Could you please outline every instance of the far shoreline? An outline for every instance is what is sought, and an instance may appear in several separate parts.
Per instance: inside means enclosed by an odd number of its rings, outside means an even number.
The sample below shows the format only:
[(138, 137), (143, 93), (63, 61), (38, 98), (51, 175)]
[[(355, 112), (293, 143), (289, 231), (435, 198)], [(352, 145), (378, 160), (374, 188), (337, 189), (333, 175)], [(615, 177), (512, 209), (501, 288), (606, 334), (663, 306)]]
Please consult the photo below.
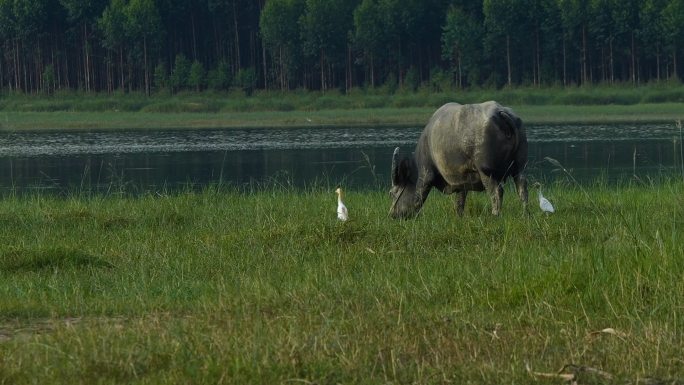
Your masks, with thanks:
[[(257, 128), (291, 128), (312, 127), (324, 129), (330, 127), (375, 127), (382, 126), (405, 127), (422, 127), (436, 108), (428, 107), (384, 107), (380, 108), (334, 109), (280, 111), (212, 112), (202, 112), (84, 111), (58, 111), (46, 112), (34, 111), (18, 112), (5, 110), (0, 112), (0, 132), (30, 132), (35, 131), (50, 132), (143, 130), (224, 129)], [(650, 104), (615, 105), (523, 105), (507, 104), (528, 124), (557, 124), (666, 123), (674, 124), (684, 119), (684, 103), (654, 103)]]

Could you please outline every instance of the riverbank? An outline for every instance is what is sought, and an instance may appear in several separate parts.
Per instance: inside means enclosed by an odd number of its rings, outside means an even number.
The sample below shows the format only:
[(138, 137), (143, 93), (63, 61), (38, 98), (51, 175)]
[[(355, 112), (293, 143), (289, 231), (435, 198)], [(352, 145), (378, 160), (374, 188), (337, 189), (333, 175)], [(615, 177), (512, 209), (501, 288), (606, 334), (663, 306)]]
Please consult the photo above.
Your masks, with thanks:
[(193, 129), (203, 128), (337, 126), (423, 126), (435, 109), (447, 102), (473, 103), (488, 100), (496, 100), (515, 109), (525, 122), (534, 124), (559, 123), (673, 122), (684, 119), (684, 87), (680, 85), (660, 86), (626, 87), (565, 88), (538, 89), (533, 88), (432, 93), (424, 91), (390, 94), (357, 91), (347, 96), (336, 92), (322, 93), (294, 91), (290, 93), (266, 92), (247, 97), (240, 92), (221, 94), (206, 93), (173, 95), (159, 94), (149, 97), (139, 94), (105, 94), (85, 95), (74, 93), (62, 93), (52, 96), (6, 95), (0, 97), (0, 131), (47, 130)]
[[(550, 381), (530, 374), (525, 369), (553, 373), (568, 363), (610, 372), (618, 383), (636, 383), (637, 378), (683, 379), (684, 372), (678, 358), (684, 346), (684, 325), (680, 314), (684, 299), (684, 263), (682, 181), (667, 181), (656, 185), (588, 186), (586, 191), (572, 185), (548, 185), (544, 192), (558, 210), (551, 216), (541, 215), (532, 192), (531, 217), (524, 217), (514, 194), (507, 194), (501, 218), (491, 218), (484, 194), (470, 194), (464, 218), (455, 218), (452, 200), (438, 193), (431, 194), (420, 218), (408, 222), (388, 220), (386, 192), (346, 192), (351, 221), (339, 224), (335, 217), (335, 193), (318, 189), (298, 192), (279, 188), (258, 192), (215, 191), (135, 198), (76, 196), (64, 199), (39, 195), (0, 200), (0, 346), (0, 383), (229, 383), (533, 383)], [(589, 382), (606, 382), (605, 378), (586, 371), (580, 374)]]
[[(166, 113), (106, 111), (100, 112), (0, 112), (0, 131), (58, 131), (81, 130), (128, 130), (239, 128), (260, 127), (308, 127), (353, 126), (394, 126), (423, 127), (435, 109), (410, 107), (412, 108), (388, 108), (351, 110), (283, 111), (236, 112), (222, 113)], [(581, 106), (540, 106), (528, 105), (512, 106), (527, 124), (578, 123), (592, 124), (603, 123), (674, 123), (679, 120), (684, 120), (684, 103), (664, 103), (658, 104)]]

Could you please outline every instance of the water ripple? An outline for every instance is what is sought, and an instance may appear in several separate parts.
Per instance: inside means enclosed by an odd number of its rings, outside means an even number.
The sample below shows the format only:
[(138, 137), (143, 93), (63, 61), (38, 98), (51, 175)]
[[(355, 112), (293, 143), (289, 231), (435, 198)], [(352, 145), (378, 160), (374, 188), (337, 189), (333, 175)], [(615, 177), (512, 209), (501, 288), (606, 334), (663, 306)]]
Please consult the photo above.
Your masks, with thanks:
[[(242, 129), (167, 131), (142, 132), (138, 131), (113, 132), (37, 133), (0, 133), (0, 156), (24, 156), (171, 152), (294, 149), (359, 148), (388, 146), (399, 146), (412, 147), (418, 139), (423, 127), (407, 128), (385, 128), (310, 128)], [(532, 125), (527, 127), (528, 141), (533, 142), (574, 142), (606, 140), (679, 139), (682, 133), (672, 124), (612, 125)]]

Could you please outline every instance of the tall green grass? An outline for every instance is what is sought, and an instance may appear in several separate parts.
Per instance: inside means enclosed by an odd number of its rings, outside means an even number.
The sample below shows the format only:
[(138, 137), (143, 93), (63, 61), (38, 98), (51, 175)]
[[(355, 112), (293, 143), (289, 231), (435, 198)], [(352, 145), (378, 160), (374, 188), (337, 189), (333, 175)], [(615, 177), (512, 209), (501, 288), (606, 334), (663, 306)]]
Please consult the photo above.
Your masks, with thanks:
[(393, 108), (436, 108), (447, 102), (475, 103), (491, 99), (509, 105), (631, 105), (645, 103), (684, 103), (684, 85), (677, 83), (643, 85), (636, 87), (629, 85), (604, 85), (581, 87), (529, 87), (494, 89), (470, 89), (434, 92), (428, 89), (420, 89), (414, 92), (402, 91), (391, 93), (375, 90), (353, 89), (347, 95), (336, 90), (324, 93), (298, 90), (289, 92), (271, 91), (261, 91), (246, 97), (241, 91), (219, 92), (183, 93), (172, 95), (167, 92), (161, 92), (148, 97), (141, 93), (87, 94), (65, 90), (51, 96), (14, 94), (0, 95), (0, 111), (37, 112), (67, 111), (72, 112), (105, 112), (109, 111), (140, 112), (218, 113), (260, 111), (306, 111)]
[[(0, 208), (0, 384), (47, 383), (264, 383), (550, 383), (525, 372), (526, 363), (535, 371), (554, 372), (569, 363), (603, 369), (622, 383), (649, 376), (664, 379), (684, 378), (681, 352), (684, 347), (682, 311), (684, 304), (683, 182), (673, 179), (655, 184), (592, 185), (584, 189), (568, 184), (545, 186), (544, 193), (558, 209), (554, 215), (542, 215), (532, 192), (530, 216), (524, 214), (512, 191), (507, 191), (501, 218), (491, 217), (484, 194), (470, 194), (464, 217), (456, 218), (451, 198), (433, 192), (417, 220), (395, 222), (387, 217), (388, 197), (381, 191), (346, 191), (351, 220), (342, 224), (335, 219), (336, 196), (331, 189), (313, 188), (303, 191), (277, 187), (252, 192), (210, 188), (203, 192), (133, 198), (78, 195), (66, 198), (38, 195), (3, 199)], [(594, 333), (610, 327), (619, 333)]]

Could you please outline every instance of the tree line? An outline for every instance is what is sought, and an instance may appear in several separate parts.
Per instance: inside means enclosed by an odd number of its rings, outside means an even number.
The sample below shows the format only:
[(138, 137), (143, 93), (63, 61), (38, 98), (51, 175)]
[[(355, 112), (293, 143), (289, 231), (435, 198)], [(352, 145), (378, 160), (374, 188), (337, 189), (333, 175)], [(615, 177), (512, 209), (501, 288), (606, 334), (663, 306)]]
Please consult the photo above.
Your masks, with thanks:
[(249, 93), (256, 89), (285, 90), (298, 89), (347, 91), (360, 87), (384, 87), (390, 92), (400, 88), (414, 90), (421, 86), (441, 91), (450, 88), (630, 83), (634, 84), (680, 78), (684, 45), (684, 0), (31, 0), (0, 0), (0, 90), (48, 94), (62, 88), (89, 92), (142, 91), (146, 92), (241, 88)]

